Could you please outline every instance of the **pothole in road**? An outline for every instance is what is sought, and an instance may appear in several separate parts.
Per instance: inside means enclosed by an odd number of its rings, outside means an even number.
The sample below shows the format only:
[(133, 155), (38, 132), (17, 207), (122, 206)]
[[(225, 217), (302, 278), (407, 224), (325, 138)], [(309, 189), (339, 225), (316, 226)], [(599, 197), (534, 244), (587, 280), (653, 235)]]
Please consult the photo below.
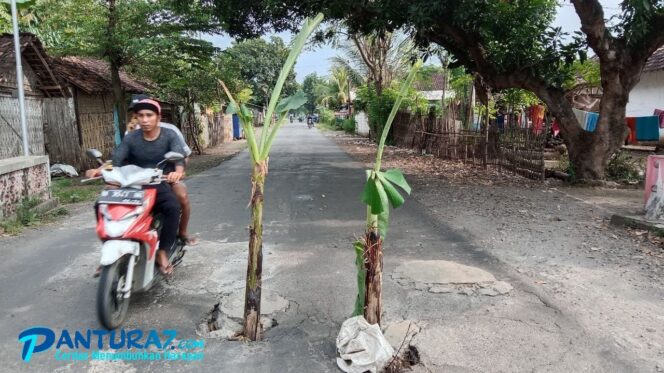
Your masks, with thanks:
[[(198, 334), (205, 337), (214, 338), (231, 338), (238, 334), (242, 329), (242, 325), (244, 306), (244, 298), (245, 290), (243, 288), (230, 294), (223, 296), (208, 314), (203, 322), (199, 325)], [(278, 312), (284, 311), (289, 307), (290, 302), (275, 292), (269, 290), (263, 289), (261, 299), (261, 323), (263, 332), (278, 325), (277, 320), (272, 316)]]
[(493, 274), (479, 268), (468, 266), (454, 262), (439, 260), (417, 260), (403, 263), (394, 271), (392, 278), (403, 286), (414, 287), (419, 290), (425, 290), (431, 293), (455, 293), (467, 295), (477, 295), (494, 296), (508, 294), (513, 288), (509, 283), (497, 280)]

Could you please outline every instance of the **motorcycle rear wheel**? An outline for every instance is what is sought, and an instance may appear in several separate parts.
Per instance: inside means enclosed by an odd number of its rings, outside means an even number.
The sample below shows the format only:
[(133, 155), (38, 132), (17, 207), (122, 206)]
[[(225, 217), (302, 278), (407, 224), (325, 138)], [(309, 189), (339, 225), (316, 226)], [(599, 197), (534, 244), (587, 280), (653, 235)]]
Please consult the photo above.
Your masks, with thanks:
[(119, 290), (124, 287), (128, 263), (128, 256), (126, 255), (110, 265), (104, 266), (102, 268), (97, 294), (97, 315), (100, 322), (104, 327), (110, 330), (115, 329), (121, 325), (125, 320), (129, 304), (129, 298), (124, 298), (123, 293)]

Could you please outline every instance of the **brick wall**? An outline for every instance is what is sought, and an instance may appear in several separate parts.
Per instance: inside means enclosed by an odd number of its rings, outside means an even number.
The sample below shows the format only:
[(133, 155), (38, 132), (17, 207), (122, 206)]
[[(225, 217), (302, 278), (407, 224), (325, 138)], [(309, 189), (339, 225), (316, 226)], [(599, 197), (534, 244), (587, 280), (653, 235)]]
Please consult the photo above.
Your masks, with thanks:
[(0, 219), (11, 216), (15, 213), (17, 208), (22, 200), (27, 197), (34, 197), (44, 200), (48, 199), (50, 196), (49, 188), (50, 184), (50, 179), (48, 161), (48, 157), (42, 156), (32, 156), (30, 157), (18, 157), (0, 160)]

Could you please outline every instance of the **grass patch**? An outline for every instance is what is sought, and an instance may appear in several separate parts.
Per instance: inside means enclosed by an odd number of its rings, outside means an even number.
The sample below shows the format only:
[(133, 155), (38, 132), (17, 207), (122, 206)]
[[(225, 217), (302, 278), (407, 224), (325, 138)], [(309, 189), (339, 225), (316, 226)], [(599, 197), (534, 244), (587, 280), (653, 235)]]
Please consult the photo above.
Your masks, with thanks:
[(56, 197), (61, 204), (67, 204), (92, 201), (96, 199), (103, 187), (102, 181), (98, 180), (82, 184), (79, 179), (62, 178), (52, 179), (52, 193), (54, 197)]

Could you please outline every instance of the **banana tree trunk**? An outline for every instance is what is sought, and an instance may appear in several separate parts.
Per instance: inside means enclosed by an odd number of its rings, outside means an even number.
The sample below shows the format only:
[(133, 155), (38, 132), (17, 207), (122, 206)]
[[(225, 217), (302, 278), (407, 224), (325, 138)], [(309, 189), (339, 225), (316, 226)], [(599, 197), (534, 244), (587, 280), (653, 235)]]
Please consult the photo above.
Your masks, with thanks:
[(244, 337), (250, 340), (255, 341), (261, 338), (260, 310), (261, 302), (262, 268), (262, 258), (263, 208), (264, 195), (263, 195), (266, 172), (260, 163), (256, 163), (252, 176), (252, 194), (251, 198), (252, 224), (250, 227), (249, 250), (245, 297), (244, 318), (243, 333)]
[[(365, 284), (364, 316), (369, 324), (376, 324), (380, 325), (381, 321), (382, 305), (382, 266), (383, 262), (382, 239), (377, 228), (373, 228), (368, 230), (365, 239), (365, 269), (366, 271)], [(377, 227), (377, 216), (372, 214), (371, 219), (376, 224), (372, 227)]]

